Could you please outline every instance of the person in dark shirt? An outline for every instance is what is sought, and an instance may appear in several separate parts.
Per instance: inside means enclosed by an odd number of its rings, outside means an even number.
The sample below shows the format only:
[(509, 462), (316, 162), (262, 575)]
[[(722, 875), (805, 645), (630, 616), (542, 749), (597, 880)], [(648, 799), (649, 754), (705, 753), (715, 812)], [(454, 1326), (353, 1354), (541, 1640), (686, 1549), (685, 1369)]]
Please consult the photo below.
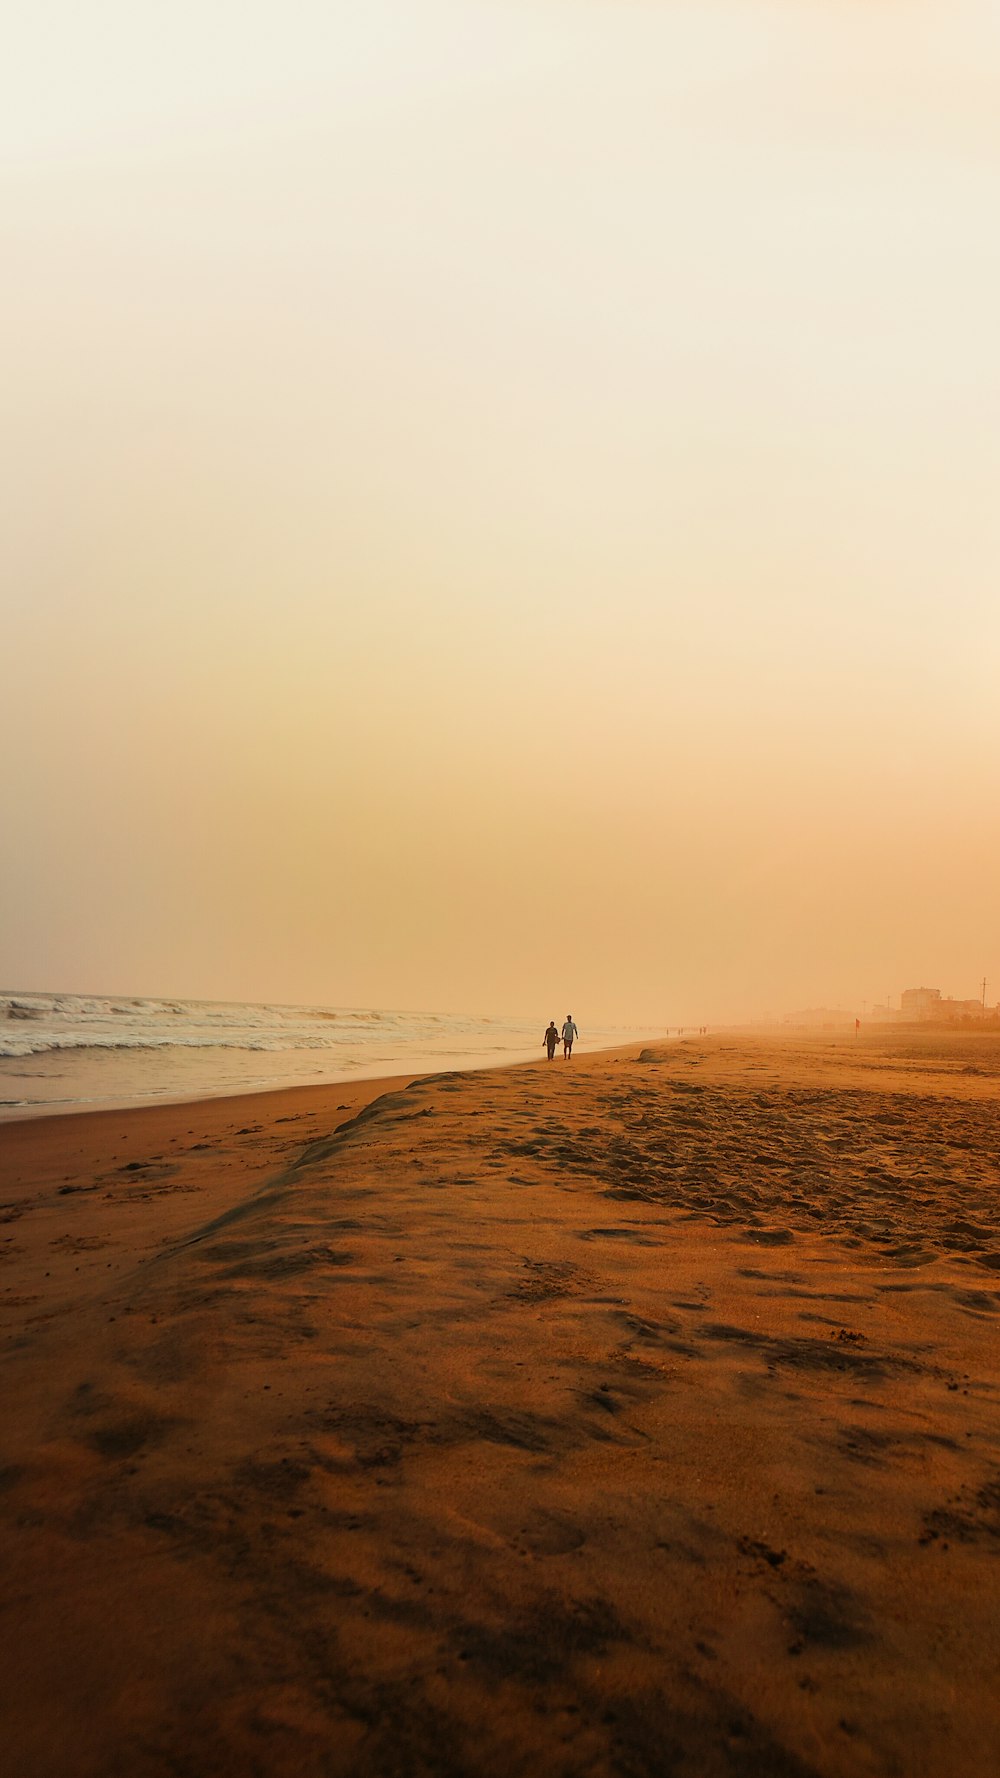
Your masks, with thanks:
[(544, 1041), (549, 1061), (553, 1059), (559, 1038), (559, 1031), (553, 1019), (544, 1033)]

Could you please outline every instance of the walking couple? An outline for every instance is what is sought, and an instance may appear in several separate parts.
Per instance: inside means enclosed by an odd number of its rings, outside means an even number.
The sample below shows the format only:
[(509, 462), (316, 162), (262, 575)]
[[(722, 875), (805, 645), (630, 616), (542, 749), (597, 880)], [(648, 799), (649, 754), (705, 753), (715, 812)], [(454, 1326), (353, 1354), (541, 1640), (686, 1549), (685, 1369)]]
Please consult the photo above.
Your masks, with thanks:
[[(574, 1040), (579, 1034), (571, 1014), (568, 1014), (562, 1028), (561, 1037), (564, 1047), (564, 1058), (570, 1057)], [(544, 1035), (544, 1041), (549, 1061), (553, 1059), (560, 1034), (554, 1021), (551, 1021)]]

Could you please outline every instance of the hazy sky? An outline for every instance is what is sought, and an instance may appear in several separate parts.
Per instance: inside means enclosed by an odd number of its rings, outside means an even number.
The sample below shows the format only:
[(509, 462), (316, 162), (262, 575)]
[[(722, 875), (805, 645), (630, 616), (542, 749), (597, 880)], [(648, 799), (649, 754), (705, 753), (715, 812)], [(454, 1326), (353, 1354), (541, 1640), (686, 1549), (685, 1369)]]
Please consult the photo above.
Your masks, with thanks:
[(38, 0), (7, 22), (0, 86), (3, 401), (0, 985), (492, 1011), (671, 1023), (882, 997), (914, 984), (1000, 999), (1000, 8), (989, 0), (177, 0)]

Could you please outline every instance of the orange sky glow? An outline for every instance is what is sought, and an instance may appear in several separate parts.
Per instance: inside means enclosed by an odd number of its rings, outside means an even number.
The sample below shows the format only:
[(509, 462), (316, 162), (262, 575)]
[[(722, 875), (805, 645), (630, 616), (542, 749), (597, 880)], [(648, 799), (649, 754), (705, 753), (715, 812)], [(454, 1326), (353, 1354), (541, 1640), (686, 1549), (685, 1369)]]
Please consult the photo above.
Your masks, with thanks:
[(508, 1013), (572, 1005), (584, 1019), (653, 1024), (740, 1019), (807, 1005), (870, 1003), (914, 984), (1000, 999), (1000, 575), (1000, 12), (979, 0), (800, 0), (388, 0), (150, 6), (45, 0), (12, 23), (0, 110), (6, 274), (2, 548), (5, 769), (0, 776), (0, 983), (6, 986)]

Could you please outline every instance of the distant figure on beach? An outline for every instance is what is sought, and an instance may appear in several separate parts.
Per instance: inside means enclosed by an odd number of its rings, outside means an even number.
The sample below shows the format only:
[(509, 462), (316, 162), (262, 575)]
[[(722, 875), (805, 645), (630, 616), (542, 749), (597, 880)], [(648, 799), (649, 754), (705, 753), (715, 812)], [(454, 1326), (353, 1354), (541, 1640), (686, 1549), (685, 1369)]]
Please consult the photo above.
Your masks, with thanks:
[(553, 1059), (559, 1038), (559, 1032), (554, 1020), (551, 1020), (545, 1032), (543, 1041), (546, 1047), (548, 1059)]
[(578, 1029), (573, 1020), (572, 1015), (568, 1013), (562, 1029), (562, 1038), (564, 1045), (564, 1058), (570, 1057), (574, 1040), (579, 1034)]

